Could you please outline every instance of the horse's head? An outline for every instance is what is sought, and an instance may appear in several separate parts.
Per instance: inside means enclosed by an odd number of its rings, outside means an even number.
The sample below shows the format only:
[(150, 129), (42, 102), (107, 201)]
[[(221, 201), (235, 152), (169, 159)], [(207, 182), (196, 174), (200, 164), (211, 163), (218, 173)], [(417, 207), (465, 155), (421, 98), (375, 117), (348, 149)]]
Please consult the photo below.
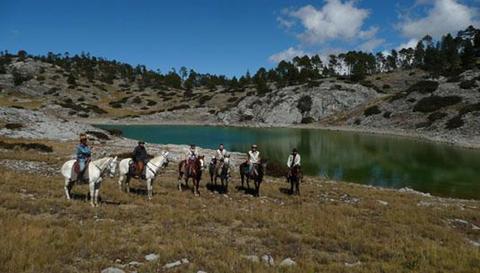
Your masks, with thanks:
[(198, 156), (197, 159), (197, 163), (200, 168), (200, 170), (205, 168), (204, 161), (204, 157), (205, 157), (203, 154), (202, 156)]
[(110, 177), (114, 177), (118, 161), (118, 157), (116, 156), (112, 159), (111, 159), (108, 166), (109, 172)]

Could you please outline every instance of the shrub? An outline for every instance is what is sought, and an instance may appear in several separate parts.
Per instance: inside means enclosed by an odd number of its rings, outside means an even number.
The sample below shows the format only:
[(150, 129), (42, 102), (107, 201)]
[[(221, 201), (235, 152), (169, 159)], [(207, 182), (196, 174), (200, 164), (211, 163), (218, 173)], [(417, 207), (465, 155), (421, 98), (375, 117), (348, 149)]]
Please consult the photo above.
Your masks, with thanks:
[(432, 123), (427, 121), (425, 122), (421, 122), (415, 125), (415, 127), (416, 129), (423, 128), (431, 126)]
[(140, 104), (142, 101), (142, 99), (141, 98), (137, 96), (138, 97), (133, 98), (132, 103), (136, 104)]
[(465, 115), (465, 114), (476, 111), (480, 111), (480, 103), (475, 103), (477, 104), (470, 104), (465, 106), (461, 109), (460, 110), (459, 114), (461, 115)]
[(8, 143), (1, 141), (0, 142), (0, 148), (12, 150), (13, 149), (18, 148), (26, 150), (35, 150), (48, 153), (53, 152), (53, 151), (52, 147), (39, 143)]
[(24, 76), (15, 69), (12, 71), (13, 81), (15, 86), (19, 86), (20, 85), (24, 82), (30, 80), (30, 78), (26, 76)]
[(252, 115), (242, 115), (239, 120), (241, 122), (245, 121), (249, 121), (253, 120), (254, 116)]
[(430, 97), (426, 97), (422, 99), (414, 106), (413, 111), (416, 112), (428, 113), (436, 111), (444, 107), (454, 105), (460, 103), (462, 100), (462, 98), (457, 96), (448, 96), (444, 97), (438, 96), (432, 96)]
[(449, 77), (447, 80), (447, 82), (451, 83), (454, 82), (460, 82), (461, 78), (459, 75), (454, 75), (456, 76)]
[(447, 116), (449, 115), (447, 113), (439, 112), (435, 112), (431, 114), (426, 118), (432, 123), (438, 120), (442, 119)]
[(40, 75), (36, 77), (37, 81), (44, 81), (45, 80), (45, 76), (41, 75)]
[(5, 126), (5, 128), (11, 130), (15, 130), (20, 129), (24, 127), (22, 124), (18, 123), (7, 123)]
[(153, 106), (157, 104), (157, 102), (152, 100), (148, 100), (147, 105), (148, 106)]
[(105, 140), (110, 140), (110, 137), (104, 133), (96, 131), (86, 131), (86, 133), (94, 136), (98, 139)]
[(356, 119), (354, 122), (355, 125), (360, 125), (361, 123), (361, 119)]
[(464, 124), (464, 122), (461, 115), (457, 115), (448, 121), (446, 125), (446, 129), (452, 130), (458, 128), (462, 127)]
[(238, 98), (236, 97), (231, 97), (227, 99), (228, 104), (229, 103), (233, 103), (236, 102)]
[(304, 124), (309, 124), (315, 122), (315, 119), (312, 117), (304, 117), (303, 119), (302, 117), (301, 123)]
[(202, 105), (203, 105), (208, 101), (212, 99), (212, 96), (208, 95), (205, 95), (199, 98), (199, 104)]
[(113, 136), (121, 136), (123, 134), (122, 130), (114, 128), (110, 129), (106, 129), (106, 131), (110, 133)]
[(185, 109), (189, 109), (190, 107), (190, 106), (186, 104), (182, 104), (182, 105), (173, 106), (173, 107), (167, 109), (168, 111), (172, 111)]
[(436, 91), (439, 85), (439, 83), (435, 81), (425, 80), (423, 81), (417, 82), (417, 83), (411, 86), (406, 90), (408, 94), (409, 93), (416, 92), (423, 94), (434, 93), (432, 92)]
[(383, 116), (385, 118), (389, 119), (390, 118), (392, 113), (388, 111), (384, 113)]
[(391, 86), (388, 84), (384, 84), (383, 87), (383, 89), (391, 89)]
[(303, 114), (310, 111), (313, 103), (311, 96), (305, 95), (300, 98), (297, 103), (297, 107), (302, 114)]
[(467, 81), (462, 81), (459, 85), (460, 88), (465, 89), (472, 89), (478, 87), (478, 85), (477, 85), (475, 80), (465, 80)]
[(364, 111), (364, 115), (368, 117), (368, 116), (380, 114), (381, 112), (378, 106), (376, 105), (369, 107)]

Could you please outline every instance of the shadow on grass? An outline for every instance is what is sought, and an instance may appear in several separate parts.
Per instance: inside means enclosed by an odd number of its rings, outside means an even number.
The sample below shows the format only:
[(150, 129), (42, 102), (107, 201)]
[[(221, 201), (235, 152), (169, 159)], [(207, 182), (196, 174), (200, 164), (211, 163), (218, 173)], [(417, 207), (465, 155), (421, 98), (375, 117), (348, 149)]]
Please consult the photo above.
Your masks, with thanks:
[(212, 192), (216, 192), (222, 194), (228, 193), (228, 191), (227, 187), (222, 186), (221, 183), (217, 183), (215, 186), (215, 184), (207, 183), (206, 186), (207, 190), (211, 191)]

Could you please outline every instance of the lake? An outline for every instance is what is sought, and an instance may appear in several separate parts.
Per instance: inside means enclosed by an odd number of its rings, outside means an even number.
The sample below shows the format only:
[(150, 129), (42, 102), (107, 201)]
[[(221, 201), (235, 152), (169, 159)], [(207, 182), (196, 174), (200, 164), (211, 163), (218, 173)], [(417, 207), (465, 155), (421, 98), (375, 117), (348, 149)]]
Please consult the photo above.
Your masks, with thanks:
[(147, 142), (163, 144), (187, 144), (194, 143), (201, 147), (215, 149), (219, 143), (224, 143), (228, 151), (246, 152), (252, 143), (256, 143), (264, 158), (284, 164), (293, 147), (297, 147), (302, 157), (302, 170), (309, 175), (327, 177), (334, 180), (345, 181), (384, 187), (396, 188), (409, 187), (419, 191), (431, 193), (440, 196), (473, 199), (480, 199), (480, 150), (459, 148), (448, 145), (391, 136), (385, 136), (352, 132), (339, 132), (315, 129), (277, 128), (251, 128), (169, 125), (101, 125), (97, 127), (108, 129), (121, 129), (125, 138), (142, 139)]

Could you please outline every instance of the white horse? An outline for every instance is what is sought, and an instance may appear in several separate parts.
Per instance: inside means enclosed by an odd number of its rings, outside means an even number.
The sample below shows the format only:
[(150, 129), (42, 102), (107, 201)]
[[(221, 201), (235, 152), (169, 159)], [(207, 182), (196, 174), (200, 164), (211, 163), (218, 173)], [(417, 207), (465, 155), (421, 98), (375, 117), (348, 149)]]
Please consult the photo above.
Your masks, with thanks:
[[(153, 180), (156, 176), (161, 168), (167, 166), (169, 161), (168, 158), (168, 152), (163, 152), (162, 155), (152, 158), (145, 166), (145, 178), (147, 185), (148, 197), (151, 201), (153, 194)], [(120, 161), (119, 166), (119, 170), (120, 176), (118, 182), (120, 190), (125, 190), (126, 192), (130, 192), (129, 182), (132, 177), (129, 171), (129, 167), (132, 161), (132, 158), (127, 158)]]
[(88, 165), (86, 170), (81, 178), (76, 176), (78, 175), (73, 171), (73, 166), (76, 160), (70, 160), (66, 162), (62, 165), (61, 172), (65, 179), (65, 186), (64, 186), (66, 197), (69, 201), (71, 198), (70, 192), (75, 182), (88, 181), (91, 200), (91, 206), (98, 206), (98, 198), (100, 186), (103, 178), (108, 172), (111, 178), (114, 176), (117, 163), (117, 157), (106, 157), (90, 162)]

